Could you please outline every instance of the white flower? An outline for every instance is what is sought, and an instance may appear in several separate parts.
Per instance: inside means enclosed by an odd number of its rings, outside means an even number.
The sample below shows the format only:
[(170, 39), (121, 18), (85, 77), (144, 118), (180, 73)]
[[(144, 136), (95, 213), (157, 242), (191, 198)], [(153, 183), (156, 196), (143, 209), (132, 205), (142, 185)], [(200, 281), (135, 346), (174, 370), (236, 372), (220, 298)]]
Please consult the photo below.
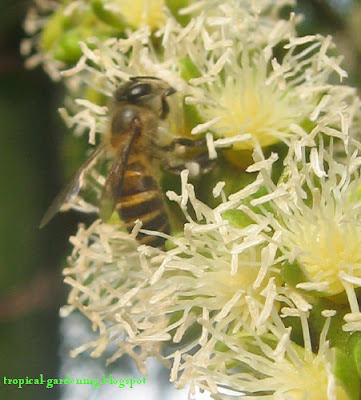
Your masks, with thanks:
[[(210, 130), (218, 137), (232, 137), (250, 134), (253, 140), (241, 141), (233, 146), (235, 150), (254, 149), (254, 139), (263, 147), (282, 141), (289, 145), (291, 137), (298, 136), (305, 126), (313, 127), (320, 123), (336, 128), (340, 127), (338, 113), (344, 110), (344, 105), (353, 102), (354, 90), (346, 87), (337, 87), (327, 84), (330, 75), (335, 71), (342, 77), (346, 75), (339, 66), (340, 60), (326, 55), (327, 49), (331, 44), (329, 38), (314, 36), (302, 41), (292, 37), (284, 47), (287, 51), (280, 60), (266, 48), (254, 50), (247, 49), (242, 42), (227, 48), (221, 55), (218, 50), (206, 55), (198, 52), (199, 56), (193, 61), (200, 69), (200, 77), (192, 79), (190, 83), (201, 89), (185, 99), (188, 103), (195, 104), (202, 119), (211, 122), (206, 125), (206, 130), (195, 126), (194, 133)], [(360, 102), (356, 100), (356, 107), (359, 114)], [(354, 111), (349, 112), (353, 117)]]
[(93, 349), (92, 356), (99, 357), (110, 343), (117, 343), (118, 349), (107, 362), (112, 362), (125, 354), (132, 356), (141, 372), (146, 373), (145, 360), (152, 355), (162, 359), (160, 343), (171, 339), (167, 331), (169, 321), (163, 309), (149, 308), (149, 301), (156, 293), (147, 288), (154, 274), (154, 269), (148, 269), (137, 250), (137, 244), (134, 238), (136, 234), (131, 236), (127, 233), (122, 232), (119, 225), (104, 224), (97, 220), (88, 228), (80, 227), (75, 237), (69, 238), (74, 247), (72, 254), (69, 258), (69, 267), (64, 270), (65, 282), (73, 287), (69, 295), (68, 301), (69, 305), (62, 308), (62, 315), (65, 316), (75, 309), (79, 309), (92, 323), (92, 329), (99, 332), (99, 338), (93, 342), (85, 344), (72, 352), (74, 356), (88, 349)]
[[(297, 263), (305, 274), (307, 281), (298, 283), (296, 287), (308, 291), (316, 291), (325, 296), (332, 296), (346, 292), (353, 317), (353, 323), (343, 329), (352, 330), (361, 330), (359, 319), (360, 313), (355, 291), (361, 284), (361, 258), (359, 249), (361, 245), (361, 202), (359, 191), (361, 180), (359, 169), (361, 160), (356, 151), (342, 163), (335, 160), (332, 144), (329, 148), (324, 148), (322, 137), (317, 137), (321, 144), (319, 148), (313, 146), (308, 157), (306, 148), (302, 148), (302, 153), (299, 159), (295, 153), (287, 159), (287, 171), (277, 190), (281, 193), (278, 197), (274, 197), (270, 202), (274, 215), (270, 220), (270, 225), (279, 235), (278, 247), (290, 264)], [(263, 200), (259, 199), (257, 203), (261, 204)]]
[[(328, 343), (321, 339), (319, 351), (315, 354), (296, 345), (289, 338), (290, 330), (285, 330), (283, 334), (277, 338), (271, 335), (261, 338), (245, 332), (241, 335), (232, 337), (227, 336), (218, 331), (214, 332), (204, 320), (204, 326), (213, 334), (212, 339), (205, 343), (197, 353), (188, 357), (180, 368), (181, 376), (179, 383), (180, 388), (186, 383), (190, 384), (192, 389), (198, 386), (212, 393), (216, 398), (225, 399), (237, 397), (247, 400), (255, 399), (280, 400), (345, 400), (349, 399), (350, 394), (354, 395), (354, 382), (349, 381), (349, 388), (345, 387), (346, 382), (341, 382), (335, 374), (335, 354), (329, 347)], [(214, 343), (218, 340), (218, 348)]]
[[(87, 229), (81, 226), (76, 236), (71, 238), (74, 249), (69, 260), (70, 266), (64, 272), (67, 277), (65, 281), (73, 287), (68, 300), (71, 307), (63, 310), (80, 309), (94, 323), (94, 328), (99, 330), (99, 341), (83, 346), (76, 352), (95, 347), (94, 355), (101, 354), (107, 341), (115, 341), (120, 348), (110, 360), (114, 360), (126, 352), (130, 354), (137, 345), (143, 348), (141, 356), (135, 358), (139, 366), (155, 350), (152, 345), (170, 341), (180, 343), (187, 332), (191, 339), (183, 351), (198, 346), (200, 338), (192, 332), (199, 314), (212, 315), (212, 322), (223, 331), (235, 334), (246, 324), (259, 333), (266, 332), (273, 323), (274, 313), (277, 308), (277, 282), (279, 269), (272, 265), (276, 263), (273, 245), (266, 245), (259, 226), (253, 225), (241, 230), (220, 219), (220, 210), (212, 210), (193, 197), (193, 187), (184, 181), (183, 195), (178, 198), (180, 202), (188, 197), (192, 205), (197, 210), (198, 219), (208, 221), (205, 225), (190, 219), (185, 226), (185, 236), (175, 239), (168, 236), (176, 247), (168, 252), (143, 246), (138, 249), (134, 239), (140, 227), (136, 227), (132, 235), (120, 231), (120, 225), (109, 225), (97, 221)], [(221, 206), (222, 211), (233, 206), (231, 202)]]

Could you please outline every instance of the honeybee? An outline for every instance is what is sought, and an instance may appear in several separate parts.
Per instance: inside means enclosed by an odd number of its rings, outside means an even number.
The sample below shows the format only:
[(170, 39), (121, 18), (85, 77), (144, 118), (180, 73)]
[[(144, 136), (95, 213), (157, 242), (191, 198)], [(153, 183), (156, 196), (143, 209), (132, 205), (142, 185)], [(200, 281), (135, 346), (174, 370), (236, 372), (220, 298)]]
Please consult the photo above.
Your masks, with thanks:
[[(99, 216), (104, 222), (108, 221), (114, 210), (117, 211), (129, 233), (137, 220), (141, 220), (143, 229), (167, 233), (171, 232), (162, 192), (155, 177), (154, 160), (159, 161), (171, 173), (178, 174), (183, 168), (183, 164), (169, 162), (171, 153), (178, 146), (196, 149), (196, 154), (190, 162), (197, 162), (206, 173), (209, 169), (208, 153), (204, 151), (206, 144), (204, 139), (193, 140), (181, 137), (173, 137), (169, 145), (160, 145), (160, 123), (167, 118), (170, 110), (167, 98), (176, 92), (174, 88), (164, 81), (154, 77), (140, 76), (131, 78), (114, 92), (112, 104), (111, 103), (107, 134), (104, 141), (98, 146), (52, 203), (40, 223), (40, 227), (46, 225), (60, 209), (63, 204), (68, 202), (79, 193), (85, 173), (94, 164), (98, 158), (110, 153), (113, 158), (106, 181), (99, 200)], [(137, 238), (138, 242), (150, 245), (154, 247), (162, 247), (165, 241), (162, 237), (138, 233)]]

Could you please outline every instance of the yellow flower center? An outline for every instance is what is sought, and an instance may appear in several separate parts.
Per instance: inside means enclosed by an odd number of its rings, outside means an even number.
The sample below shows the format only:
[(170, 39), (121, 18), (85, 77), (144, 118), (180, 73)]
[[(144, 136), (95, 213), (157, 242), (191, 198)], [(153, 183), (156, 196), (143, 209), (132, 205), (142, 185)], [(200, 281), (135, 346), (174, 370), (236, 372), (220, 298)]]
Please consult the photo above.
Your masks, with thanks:
[(165, 15), (163, 9), (164, 4), (164, 0), (120, 0), (119, 3), (119, 7), (121, 14), (125, 17), (129, 24), (137, 28), (148, 24), (153, 31), (163, 25), (165, 21)]
[(299, 232), (297, 246), (302, 250), (302, 254), (298, 258), (310, 280), (313, 282), (327, 282), (329, 286), (328, 292), (332, 294), (337, 294), (343, 292), (344, 288), (338, 274), (343, 271), (357, 277), (361, 277), (361, 228), (354, 223), (346, 222), (337, 223), (336, 221), (322, 219), (312, 224), (303, 224), (302, 228)]
[[(224, 297), (226, 301), (230, 300), (236, 292), (240, 289), (242, 289), (246, 291), (251, 290), (259, 272), (257, 268), (243, 266), (238, 269), (236, 276), (232, 276), (224, 271), (212, 272), (207, 274), (207, 282), (212, 285), (219, 295), (220, 294)], [(254, 290), (252, 290), (253, 296), (255, 295)], [(212, 291), (209, 293), (212, 294)]]
[[(199, 107), (200, 114), (206, 120), (211, 120), (218, 117), (218, 121), (209, 128), (214, 131), (217, 136), (230, 137), (240, 134), (250, 134), (264, 147), (274, 144), (291, 134), (289, 127), (293, 123), (297, 123), (307, 116), (312, 106), (305, 101), (302, 105), (295, 88), (281, 89), (277, 83), (267, 83), (267, 66), (261, 62), (257, 65), (249, 65), (249, 60), (243, 61), (243, 65), (238, 74), (229, 75), (223, 83), (219, 82), (209, 88), (207, 96), (214, 101), (215, 105), (204, 105)], [(253, 149), (255, 143), (251, 140), (234, 143), (233, 150), (248, 150)]]
[[(302, 368), (296, 370), (293, 366), (291, 369), (288, 363), (284, 367), (280, 366), (280, 371), (289, 371), (281, 379), (286, 382), (287, 387), (290, 383), (294, 388), (285, 392), (287, 399), (297, 400), (301, 400), (305, 399), (310, 400), (329, 400), (328, 391), (328, 387), (329, 377), (325, 368), (325, 365), (319, 362), (317, 358), (310, 362), (303, 364)], [(338, 400), (349, 400), (348, 396), (340, 385), (335, 385), (335, 398)]]

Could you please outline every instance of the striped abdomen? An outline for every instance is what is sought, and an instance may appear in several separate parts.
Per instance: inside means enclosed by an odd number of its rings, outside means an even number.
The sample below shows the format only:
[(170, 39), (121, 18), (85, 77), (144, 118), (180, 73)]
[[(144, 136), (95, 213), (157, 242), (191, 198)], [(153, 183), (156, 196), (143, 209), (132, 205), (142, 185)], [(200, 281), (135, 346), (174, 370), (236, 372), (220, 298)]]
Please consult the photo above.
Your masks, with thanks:
[[(121, 189), (121, 195), (118, 200), (116, 207), (120, 217), (124, 223), (128, 231), (131, 231), (137, 219), (142, 220), (142, 229), (152, 230), (160, 232), (169, 233), (170, 228), (162, 194), (160, 190), (157, 182), (152, 175), (152, 169), (147, 166), (146, 160), (138, 157), (130, 157), (124, 177)], [(166, 239), (156, 236), (139, 233), (136, 239), (141, 243), (147, 244), (156, 247), (162, 247)]]

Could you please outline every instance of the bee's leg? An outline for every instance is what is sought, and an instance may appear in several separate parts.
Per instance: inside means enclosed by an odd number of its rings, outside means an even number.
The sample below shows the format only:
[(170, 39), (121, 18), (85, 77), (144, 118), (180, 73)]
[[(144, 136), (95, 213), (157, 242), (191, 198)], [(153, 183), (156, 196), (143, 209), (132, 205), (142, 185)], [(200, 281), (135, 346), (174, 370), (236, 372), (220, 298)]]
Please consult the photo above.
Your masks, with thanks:
[(178, 137), (173, 139), (170, 145), (161, 149), (167, 151), (163, 154), (169, 155), (163, 160), (162, 164), (165, 170), (173, 174), (179, 175), (183, 169), (188, 169), (190, 172), (190, 176), (194, 178), (207, 173), (214, 167), (216, 161), (209, 158), (206, 140), (202, 138), (193, 140), (193, 139)]
[(196, 178), (211, 171), (217, 161), (209, 159), (208, 152), (202, 152), (192, 159), (184, 160), (176, 160), (178, 161), (170, 160), (165, 160), (162, 164), (165, 170), (173, 174), (179, 175), (185, 169), (189, 169), (191, 178)]
[(176, 150), (177, 146), (182, 146), (188, 149), (200, 148), (205, 149), (207, 148), (207, 143), (205, 138), (193, 139), (186, 138), (182, 137), (177, 137), (172, 140), (172, 141), (170, 145), (163, 148), (165, 150), (172, 152)]

